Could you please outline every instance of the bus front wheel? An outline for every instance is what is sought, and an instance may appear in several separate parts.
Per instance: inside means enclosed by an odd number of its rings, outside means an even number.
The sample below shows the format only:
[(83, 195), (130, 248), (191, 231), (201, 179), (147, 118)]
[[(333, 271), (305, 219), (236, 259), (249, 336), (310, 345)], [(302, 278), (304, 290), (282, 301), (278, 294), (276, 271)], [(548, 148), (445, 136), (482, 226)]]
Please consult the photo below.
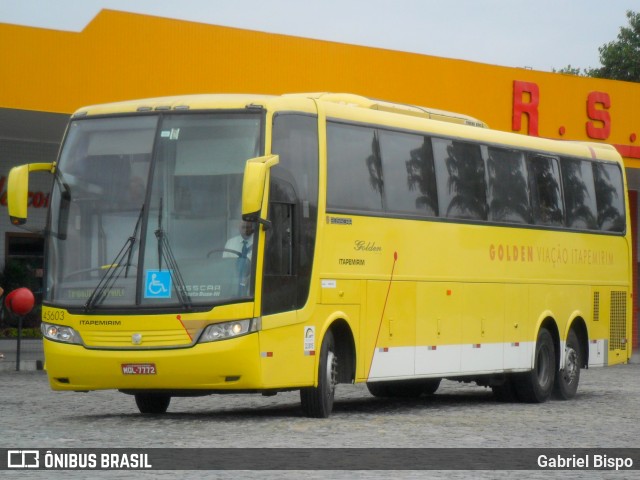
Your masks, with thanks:
[(316, 418), (327, 418), (331, 413), (333, 407), (338, 371), (338, 359), (336, 353), (334, 336), (331, 331), (327, 331), (321, 346), (320, 357), (320, 362), (318, 370), (318, 382), (317, 387), (305, 387), (300, 390), (300, 396), (302, 409), (306, 416)]
[(551, 333), (545, 328), (541, 328), (538, 334), (535, 349), (534, 368), (530, 372), (520, 375), (517, 381), (517, 394), (519, 399), (524, 402), (533, 403), (541, 403), (546, 401), (550, 398), (554, 385), (556, 367), (554, 342)]
[(166, 412), (170, 403), (171, 396), (163, 394), (145, 393), (138, 394), (135, 394), (135, 402), (141, 414), (162, 414)]

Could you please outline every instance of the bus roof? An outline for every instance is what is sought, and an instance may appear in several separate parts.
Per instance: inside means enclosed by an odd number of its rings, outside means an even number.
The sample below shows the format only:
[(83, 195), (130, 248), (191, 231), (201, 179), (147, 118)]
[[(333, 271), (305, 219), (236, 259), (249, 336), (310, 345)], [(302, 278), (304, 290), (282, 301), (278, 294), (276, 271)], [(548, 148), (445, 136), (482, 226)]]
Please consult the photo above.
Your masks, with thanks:
[[(328, 115), (373, 124), (380, 123), (387, 126), (393, 126), (416, 131), (425, 130), (437, 135), (443, 135), (470, 139), (509, 146), (558, 154), (572, 155), (602, 159), (622, 163), (622, 159), (615, 148), (603, 143), (554, 140), (489, 129), (486, 123), (466, 115), (430, 108), (384, 101), (347, 93), (314, 92), (316, 93), (295, 93), (280, 95), (240, 94), (210, 94), (175, 96), (142, 99), (84, 107), (74, 113), (73, 118), (98, 115), (110, 115), (126, 113), (134, 113), (216, 109), (244, 109), (259, 108), (317, 113), (316, 103), (323, 104)], [(421, 121), (429, 122), (428, 126)]]
[(302, 93), (286, 94), (281, 96), (267, 95), (233, 94), (207, 94), (163, 97), (135, 100), (83, 107), (74, 113), (75, 117), (87, 115), (101, 115), (113, 113), (127, 113), (151, 111), (162, 111), (214, 108), (235, 108), (248, 106), (255, 102), (259, 104), (284, 102), (289, 103), (304, 99), (317, 100), (355, 107), (389, 112), (479, 127), (488, 128), (487, 124), (470, 116), (437, 109), (373, 99), (358, 95), (346, 93)]
[(438, 109), (385, 101), (347, 93), (325, 93), (312, 93), (290, 94), (287, 96), (302, 96), (328, 102), (357, 107), (419, 117), (484, 128), (488, 128), (487, 124), (473, 117), (466, 115)]

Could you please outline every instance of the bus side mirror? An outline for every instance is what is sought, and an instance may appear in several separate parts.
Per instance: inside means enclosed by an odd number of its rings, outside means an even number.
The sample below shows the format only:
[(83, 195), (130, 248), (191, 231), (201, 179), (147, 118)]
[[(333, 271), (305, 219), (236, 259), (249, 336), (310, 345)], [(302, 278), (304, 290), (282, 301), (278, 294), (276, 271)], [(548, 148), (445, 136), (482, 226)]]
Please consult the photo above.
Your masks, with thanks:
[(9, 173), (7, 187), (7, 195), (8, 209), (11, 223), (15, 225), (22, 225), (26, 223), (27, 219), (28, 196), (29, 182), (29, 173), (33, 171), (48, 171), (52, 174), (55, 170), (55, 163), (35, 163), (31, 164), (27, 164), (12, 168)]
[(279, 155), (268, 155), (247, 160), (244, 171), (242, 195), (242, 218), (246, 221), (255, 221), (263, 223), (267, 221), (260, 217), (263, 205), (263, 202), (268, 175), (270, 168), (279, 163)]

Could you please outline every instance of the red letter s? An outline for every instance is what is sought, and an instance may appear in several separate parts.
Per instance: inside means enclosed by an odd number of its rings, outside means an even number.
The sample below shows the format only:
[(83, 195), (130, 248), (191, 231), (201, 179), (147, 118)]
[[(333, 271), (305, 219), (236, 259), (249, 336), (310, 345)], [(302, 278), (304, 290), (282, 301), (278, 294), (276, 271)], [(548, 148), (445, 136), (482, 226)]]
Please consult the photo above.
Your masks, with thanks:
[[(605, 140), (609, 137), (611, 129), (611, 119), (608, 110), (611, 105), (610, 98), (608, 93), (595, 91), (589, 93), (587, 101), (587, 115), (590, 120), (586, 124), (586, 131), (589, 138)], [(595, 108), (600, 105), (602, 108)]]

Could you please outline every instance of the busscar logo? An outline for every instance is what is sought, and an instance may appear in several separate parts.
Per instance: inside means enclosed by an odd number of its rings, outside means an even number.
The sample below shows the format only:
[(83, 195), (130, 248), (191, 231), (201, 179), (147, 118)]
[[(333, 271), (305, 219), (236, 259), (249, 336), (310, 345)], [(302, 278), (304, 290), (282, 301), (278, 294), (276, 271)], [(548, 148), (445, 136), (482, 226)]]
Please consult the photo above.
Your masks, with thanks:
[(354, 223), (353, 222), (352, 218), (337, 217), (327, 216), (326, 218), (326, 222), (327, 224), (338, 225), (351, 225)]
[(39, 450), (8, 450), (7, 455), (7, 468), (39, 468), (40, 463), (39, 460)]

